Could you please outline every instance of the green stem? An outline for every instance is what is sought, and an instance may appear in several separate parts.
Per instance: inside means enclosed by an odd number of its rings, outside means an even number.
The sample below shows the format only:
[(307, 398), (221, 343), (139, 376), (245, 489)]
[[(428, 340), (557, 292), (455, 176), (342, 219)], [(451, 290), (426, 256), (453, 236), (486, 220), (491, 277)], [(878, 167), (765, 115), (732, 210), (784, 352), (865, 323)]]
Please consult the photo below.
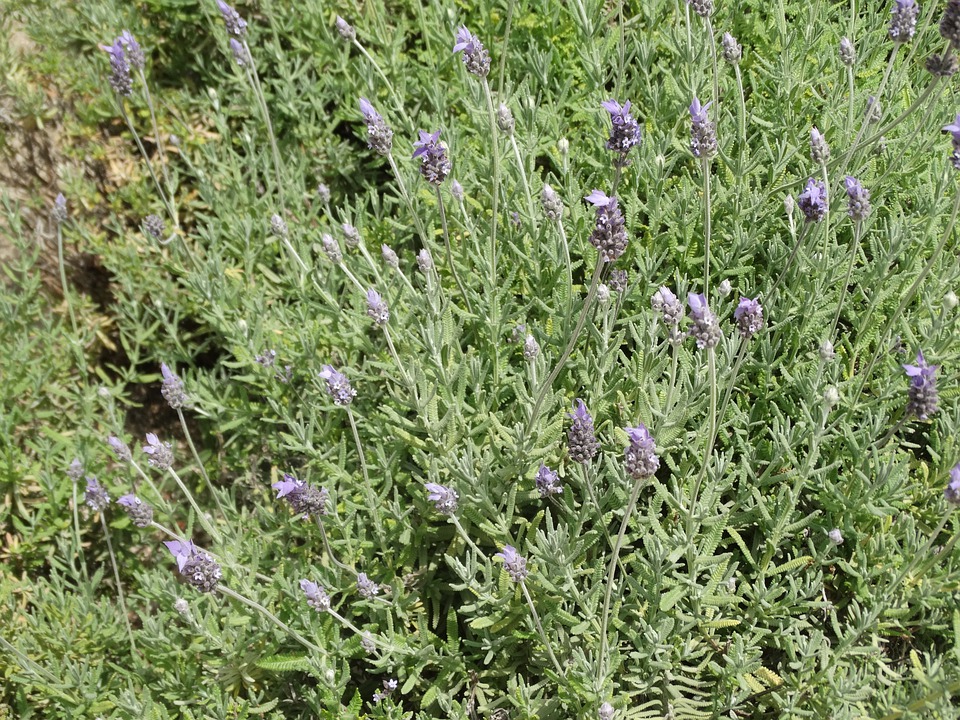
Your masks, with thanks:
[(412, 132), (414, 126), (405, 111), (403, 105), (392, 84), (384, 73), (379, 65), (361, 44), (354, 38), (353, 43), (372, 66), (385, 84), (393, 100), (398, 112), (402, 118), (408, 130)]
[(377, 501), (369, 476), (362, 444), (355, 419), (351, 408), (348, 404), (346, 408), (349, 421), (352, 432), (357, 448), (362, 473), (364, 480), (364, 488), (375, 529), (381, 548), (386, 548), (386, 543), (384, 533), (378, 510)]
[(198, 520), (213, 540), (219, 544), (223, 540), (220, 534), (197, 504), (193, 496), (177, 473), (170, 467), (168, 471), (186, 497), (192, 508), (197, 516)]
[(709, 299), (710, 259), (711, 223), (710, 173), (710, 161), (706, 156), (701, 159), (701, 166), (703, 177), (704, 199), (704, 245), (705, 249), (704, 266), (704, 296)]
[(83, 551), (78, 512), (78, 503), (77, 480), (72, 480), (72, 491), (73, 495), (72, 502), (74, 530), (76, 552), (79, 558), (80, 562), (81, 573), (85, 581), (88, 577)]
[(466, 290), (460, 278), (455, 265), (452, 254), (445, 208), (439, 186), (435, 186), (436, 195), (438, 204), (442, 227), (447, 264), (465, 302), (468, 312), (473, 313), (472, 307)]
[[(175, 228), (179, 229), (179, 222), (175, 211), (170, 201), (167, 197), (155, 172), (153, 166), (140, 138), (127, 113), (122, 98), (117, 97), (117, 103), (123, 118), (134, 139), (162, 201)], [(184, 243), (185, 248), (188, 246)], [(187, 248), (188, 253), (191, 251)]]
[(126, 606), (124, 592), (112, 543), (110, 532), (103, 512), (99, 512), (104, 536), (106, 541), (117, 588), (117, 595), (124, 618), (131, 647), (132, 654), (136, 655), (137, 651), (133, 635), (132, 627), (130, 623), (129, 614)]
[[(483, 86), (487, 105), (492, 144), (491, 156), (492, 164), (492, 177), (491, 181), (492, 195), (492, 211), (490, 244), (491, 288), (492, 293), (496, 287), (497, 281), (497, 270), (496, 245), (498, 221), (499, 185), (499, 147), (496, 118), (492, 97), (488, 81), (484, 77)], [(492, 323), (494, 330), (496, 331), (496, 323)]]
[(515, 135), (511, 133), (510, 139), (515, 159), (518, 167), (528, 209), (531, 218), (531, 222), (535, 222), (535, 210), (530, 189), (526, 175), (526, 171), (516, 140)]
[(238, 593), (223, 585), (217, 586), (217, 592), (232, 598), (246, 605), (262, 615), (305, 647), (314, 652), (325, 655), (325, 651), (321, 648), (308, 640), (284, 623), (272, 613), (259, 603)]
[(182, 430), (192, 454), (197, 464), (201, 474), (208, 488), (213, 496), (219, 511), (224, 520), (227, 521), (227, 515), (215, 489), (212, 484), (190, 434), (181, 408), (177, 408), (177, 412)]
[(320, 530), (325, 550), (328, 556), (333, 563), (342, 569), (349, 572), (353, 575), (356, 576), (354, 569), (337, 559), (337, 558), (333, 552), (326, 533), (325, 528), (320, 518), (317, 516), (317, 523)]
[(168, 189), (171, 185), (167, 165), (167, 156), (164, 145), (160, 136), (153, 100), (147, 82), (144, 70), (141, 66), (138, 71), (150, 116), (156, 144), (161, 157), (161, 171)]
[(849, 257), (848, 266), (845, 275), (844, 280), (839, 289), (840, 295), (834, 317), (833, 321), (827, 334), (825, 339), (831, 339), (837, 327), (842, 307), (860, 246), (862, 229), (862, 222), (856, 221), (854, 225), (853, 233), (849, 250), (848, 249)]
[[(63, 245), (62, 223), (57, 222), (57, 240), (58, 266), (64, 300), (67, 307), (73, 333), (79, 342), (78, 333), (78, 328), (74, 310), (69, 296), (65, 268)], [(85, 371), (85, 363), (81, 363), (81, 371)]]
[(450, 515), (449, 517), (464, 540), (477, 555), (480, 559), (486, 556), (482, 551), (469, 536), (466, 532), (459, 520), (455, 515)]
[(559, 676), (563, 676), (564, 672), (554, 653), (550, 642), (544, 630), (537, 611), (529, 592), (524, 581), (522, 579), (519, 583), (531, 612), (536, 627), (545, 646), (549, 656)]
[(778, 288), (789, 270), (795, 258), (806, 235), (810, 222), (805, 222), (800, 231), (797, 235), (797, 239), (784, 267), (767, 296), (767, 302), (772, 305)]

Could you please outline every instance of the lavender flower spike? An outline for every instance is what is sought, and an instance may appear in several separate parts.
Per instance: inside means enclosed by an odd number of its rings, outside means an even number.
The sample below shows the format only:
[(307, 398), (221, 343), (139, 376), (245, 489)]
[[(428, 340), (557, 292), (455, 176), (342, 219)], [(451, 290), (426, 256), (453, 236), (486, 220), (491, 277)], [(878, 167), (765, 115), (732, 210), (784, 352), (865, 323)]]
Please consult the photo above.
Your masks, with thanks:
[(175, 541), (165, 541), (165, 545), (177, 561), (179, 572), (187, 582), (201, 592), (214, 592), (222, 576), (220, 565), (208, 554), (198, 548), (190, 541)]
[(161, 389), (161, 393), (164, 398), (172, 409), (178, 410), (188, 405), (188, 397), (185, 391), (184, 384), (177, 374), (172, 371), (165, 363), (161, 363), (161, 373), (163, 378)]
[(121, 96), (132, 96), (132, 88), (131, 69), (121, 40), (117, 38), (111, 46), (102, 45), (99, 47), (110, 55), (111, 71), (109, 82), (114, 91)]
[(528, 575), (528, 571), (526, 567), (526, 559), (520, 555), (514, 547), (506, 545), (501, 553), (497, 553), (494, 557), (502, 559), (506, 570), (513, 581), (519, 583), (524, 581)]
[(909, 42), (915, 34), (917, 17), (920, 8), (914, 0), (895, 0), (895, 5), (891, 12), (891, 21), (888, 30), (888, 36), (894, 43), (902, 43)]
[(229, 45), (235, 60), (238, 66), (243, 67), (248, 63), (249, 59), (246, 49), (242, 43), (235, 38), (230, 38)]
[(707, 111), (712, 102), (702, 105), (697, 97), (694, 98), (689, 108), (691, 119), (691, 151), (695, 157), (710, 160), (717, 152), (718, 148), (715, 124), (708, 118)]
[(960, 462), (949, 471), (950, 480), (944, 491), (944, 495), (947, 501), (956, 505), (960, 505)]
[(846, 37), (840, 39), (839, 48), (839, 53), (838, 53), (842, 63), (848, 67), (853, 65), (856, 60), (856, 52), (852, 41)]
[(797, 203), (804, 215), (807, 222), (818, 222), (824, 218), (828, 208), (826, 190), (822, 181), (809, 178), (806, 185), (804, 192), (799, 195), (797, 199)]
[(146, 433), (146, 439), (148, 444), (142, 448), (144, 453), (150, 455), (149, 463), (153, 466), (162, 471), (170, 468), (173, 461), (173, 455), (170, 443), (166, 442), (161, 442), (156, 434), (152, 433)]
[(422, 248), (417, 255), (416, 260), (419, 270), (426, 275), (430, 270), (434, 268), (432, 257), (427, 248)]
[(381, 249), (382, 257), (386, 265), (392, 268), (397, 269), (399, 266), (399, 258), (394, 250), (392, 250), (387, 244), (382, 244)]
[(378, 584), (372, 580), (364, 573), (359, 573), (357, 579), (357, 588), (360, 595), (366, 599), (371, 599), (379, 594), (380, 589)]
[(742, 47), (731, 33), (725, 32), (722, 38), (721, 44), (722, 48), (722, 54), (726, 62), (732, 65), (737, 65), (742, 58)]
[(138, 70), (142, 70), (145, 66), (145, 57), (141, 47), (132, 34), (128, 30), (123, 30), (117, 39), (124, 48), (128, 60), (132, 68)]
[(223, 0), (217, 0), (218, 7), (220, 11), (229, 34), (241, 37), (246, 34), (247, 23), (241, 17), (237, 11)]
[(440, 185), (451, 171), (452, 164), (447, 155), (446, 147), (439, 141), (440, 131), (429, 133), (420, 129), (419, 134), (420, 139), (413, 143), (414, 148), (413, 159), (421, 158), (420, 172), (426, 181), (434, 185)]
[(465, 26), (461, 26), (456, 32), (456, 42), (453, 48), (454, 53), (463, 52), (463, 62), (468, 72), (480, 78), (486, 78), (490, 69), (490, 56), (479, 39), (471, 33)]
[(635, 479), (651, 478), (656, 472), (660, 464), (659, 458), (656, 453), (655, 442), (644, 424), (640, 423), (638, 427), (629, 427), (623, 428), (628, 436), (630, 443), (625, 451), (625, 468), (630, 476)]
[(385, 326), (389, 319), (389, 310), (381, 295), (372, 289), (368, 289), (366, 297), (367, 303), (367, 309), (366, 314), (374, 321), (377, 326), (381, 327)]
[(87, 477), (86, 481), (85, 500), (86, 504), (95, 512), (99, 512), (105, 509), (110, 503), (110, 498), (108, 493), (95, 477)]
[(814, 126), (811, 130), (810, 136), (811, 156), (812, 161), (818, 165), (824, 165), (830, 156), (830, 150), (822, 133)]
[(542, 463), (535, 477), (536, 486), (541, 498), (546, 498), (554, 494), (559, 494), (563, 492), (563, 488), (560, 484), (558, 473)]
[(436, 511), (444, 515), (451, 516), (455, 514), (457, 510), (459, 497), (456, 491), (452, 488), (441, 485), (437, 483), (425, 483), (425, 487), (428, 492), (427, 499), (434, 503)]
[(368, 136), (368, 146), (379, 154), (385, 156), (391, 152), (392, 145), (393, 131), (386, 123), (383, 118), (366, 98), (361, 97), (359, 101), (360, 109), (367, 124)]
[(762, 307), (759, 302), (758, 298), (750, 299), (741, 296), (738, 306), (734, 312), (734, 317), (741, 336), (745, 339), (749, 339), (763, 327), (763, 321)]
[(860, 222), (871, 213), (870, 192), (862, 186), (857, 178), (850, 176), (846, 176), (845, 181), (845, 189), (848, 196), (848, 214), (850, 218), (856, 222)]
[(123, 462), (129, 462), (132, 458), (132, 454), (130, 448), (124, 442), (114, 435), (108, 437), (107, 442), (116, 455), (117, 459)]
[(583, 464), (589, 464), (601, 449), (595, 433), (594, 422), (583, 400), (578, 398), (574, 403), (572, 413), (567, 415), (573, 422), (568, 432), (568, 452), (571, 459), (576, 462)]
[(342, 373), (336, 370), (330, 365), (324, 365), (318, 375), (322, 379), (326, 382), (328, 392), (332, 397), (336, 405), (341, 406), (346, 406), (350, 404), (357, 393), (352, 387), (348, 378)]
[(625, 220), (616, 197), (608, 197), (601, 191), (596, 189), (584, 199), (596, 207), (596, 226), (589, 239), (592, 244), (598, 249), (604, 261), (609, 262), (615, 261), (625, 252), (628, 240), (625, 225)]
[[(948, 0), (947, 6), (944, 11), (939, 27), (939, 32), (944, 39), (950, 42), (952, 49), (960, 46), (960, 0)], [(949, 50), (944, 57), (951, 57)]]
[(722, 337), (722, 332), (715, 316), (708, 307), (704, 294), (697, 294), (690, 292), (687, 297), (693, 324), (689, 331), (690, 335), (694, 337), (698, 348), (703, 349), (714, 348), (719, 342)]
[(273, 484), (272, 488), (278, 492), (277, 499), (286, 499), (295, 513), (307, 520), (310, 516), (321, 517), (327, 515), (328, 511), (329, 492), (324, 488), (317, 488), (289, 474), (284, 473), (283, 479)]
[(682, 304), (677, 297), (670, 289), (665, 286), (661, 286), (659, 290), (651, 297), (651, 305), (653, 310), (661, 315), (664, 322), (669, 325), (674, 326), (678, 325), (684, 316), (684, 312)]
[(52, 211), (52, 216), (54, 220), (58, 225), (64, 223), (68, 218), (67, 201), (65, 197), (62, 193), (58, 193), (55, 199)]
[(544, 184), (541, 196), (541, 202), (546, 216), (549, 220), (554, 221), (561, 220), (564, 209), (562, 201), (554, 189), (550, 185)]
[(921, 420), (926, 420), (932, 415), (936, 413), (938, 408), (938, 393), (936, 385), (936, 371), (938, 366), (927, 365), (921, 350), (917, 353), (917, 365), (901, 365), (911, 381), (908, 393), (907, 413), (915, 415)]
[(336, 19), (336, 28), (341, 38), (346, 41), (349, 42), (355, 41), (356, 37), (356, 32), (354, 27), (341, 17), (338, 15)]
[(714, 9), (714, 4), (713, 0), (687, 0), (687, 4), (691, 6), (697, 15), (704, 19), (708, 18), (712, 13)]
[(326, 591), (315, 582), (304, 579), (300, 581), (300, 586), (306, 596), (308, 605), (321, 612), (329, 611), (331, 607), (331, 603), (330, 598)]
[(621, 106), (619, 102), (612, 99), (602, 103), (602, 107), (610, 113), (612, 125), (610, 137), (606, 144), (606, 148), (620, 154), (617, 163), (620, 167), (627, 165), (626, 157), (632, 147), (639, 145), (642, 139), (640, 128), (636, 120), (630, 112), (631, 102), (627, 101)]
[(134, 525), (139, 528), (144, 528), (149, 527), (153, 519), (153, 510), (151, 506), (145, 503), (133, 493), (121, 496), (116, 502), (122, 506)]

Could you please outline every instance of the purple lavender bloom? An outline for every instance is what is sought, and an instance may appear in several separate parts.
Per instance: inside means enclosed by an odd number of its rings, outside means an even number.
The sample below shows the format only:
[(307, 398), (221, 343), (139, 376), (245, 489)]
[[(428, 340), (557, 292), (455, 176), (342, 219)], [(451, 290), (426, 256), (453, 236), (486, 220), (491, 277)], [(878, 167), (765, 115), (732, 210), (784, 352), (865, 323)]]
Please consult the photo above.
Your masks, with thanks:
[(595, 433), (594, 421), (583, 400), (578, 398), (573, 405), (573, 411), (567, 416), (573, 421), (568, 433), (568, 455), (574, 461), (585, 465), (590, 463), (600, 450), (600, 445)]
[(378, 704), (389, 697), (398, 687), (398, 681), (394, 679), (383, 680), (383, 692), (378, 691), (373, 694), (373, 700), (374, 704)]
[(52, 211), (52, 216), (54, 220), (58, 225), (63, 223), (68, 219), (67, 202), (65, 196), (59, 192), (55, 199)]
[(529, 362), (535, 361), (540, 352), (540, 347), (533, 335), (528, 334), (525, 339), (523, 346), (523, 357)]
[(938, 393), (936, 385), (936, 371), (938, 366), (928, 365), (921, 351), (917, 352), (917, 365), (901, 365), (911, 381), (908, 393), (908, 402), (906, 410), (908, 414), (916, 415), (920, 420), (926, 420), (932, 415), (936, 413), (938, 408)]
[(114, 435), (110, 435), (107, 440), (107, 442), (117, 457), (121, 462), (129, 462), (132, 458), (132, 454), (130, 449), (124, 442)]
[(956, 505), (960, 505), (960, 462), (949, 471), (950, 480), (944, 491), (944, 495), (947, 501)]
[(822, 181), (809, 178), (806, 185), (804, 192), (799, 195), (797, 199), (797, 203), (804, 215), (807, 222), (818, 222), (824, 218), (828, 208), (826, 190)]
[(496, 113), (496, 122), (499, 129), (508, 137), (512, 136), (515, 129), (515, 120), (509, 107), (501, 102)]
[(722, 38), (721, 44), (722, 48), (722, 54), (725, 61), (732, 65), (737, 65), (742, 58), (742, 47), (731, 33), (725, 32)]
[(373, 581), (364, 573), (359, 573), (357, 579), (357, 588), (360, 595), (366, 599), (370, 599), (378, 595), (380, 590), (379, 585)]
[(451, 184), (451, 194), (458, 202), (462, 202), (464, 199), (464, 190), (460, 182), (454, 179)]
[(399, 267), (399, 259), (395, 251), (393, 251), (387, 244), (382, 244), (381, 251), (384, 262), (390, 267), (396, 269)]
[(86, 477), (85, 503), (95, 512), (103, 511), (110, 503), (110, 498), (108, 493), (95, 477)]
[(312, 516), (321, 517), (327, 515), (328, 511), (329, 492), (324, 488), (317, 488), (289, 474), (284, 473), (283, 479), (273, 484), (272, 488), (278, 491), (277, 499), (285, 499), (297, 515), (302, 515), (303, 519), (308, 519)]
[(610, 113), (612, 125), (610, 137), (606, 143), (606, 148), (617, 153), (619, 157), (615, 163), (624, 168), (627, 164), (627, 155), (632, 147), (640, 144), (642, 139), (640, 128), (636, 120), (629, 111), (631, 106), (630, 100), (621, 105), (616, 101), (611, 99), (602, 103), (602, 107)]
[(304, 579), (300, 581), (300, 586), (304, 593), (307, 599), (307, 604), (311, 607), (321, 612), (329, 611), (331, 607), (331, 603), (330, 598), (326, 591), (315, 582)]
[(615, 269), (610, 272), (608, 282), (611, 290), (618, 293), (625, 293), (628, 287), (628, 274), (626, 270), (620, 269)]
[(146, 437), (147, 445), (142, 448), (144, 453), (150, 455), (149, 463), (153, 466), (162, 471), (170, 468), (173, 461), (173, 456), (171, 444), (167, 442), (161, 442), (156, 434), (147, 432)]
[(463, 52), (463, 61), (467, 71), (481, 78), (486, 78), (489, 73), (490, 65), (490, 56), (479, 39), (471, 33), (465, 26), (461, 26), (456, 32), (456, 42), (453, 48), (453, 53)]
[(124, 30), (117, 39), (123, 47), (130, 65), (134, 70), (142, 70), (145, 66), (145, 57), (141, 47), (134, 37), (128, 30)]
[(914, 0), (895, 0), (895, 6), (891, 11), (891, 20), (888, 31), (889, 38), (896, 43), (902, 43), (909, 42), (915, 34), (917, 17), (919, 11), (919, 7)]
[(244, 68), (249, 60), (246, 49), (242, 43), (235, 38), (230, 38), (229, 45), (237, 65)]
[(165, 228), (165, 221), (159, 216), (155, 214), (149, 214), (144, 219), (142, 223), (142, 229), (144, 233), (156, 241), (163, 244)]
[(745, 297), (741, 297), (738, 305), (734, 312), (734, 317), (741, 336), (745, 339), (751, 338), (754, 334), (760, 330), (763, 325), (763, 320), (762, 307), (757, 298), (749, 299)]
[(67, 469), (66, 474), (72, 481), (77, 482), (83, 477), (84, 471), (83, 465), (79, 458), (74, 458), (71, 462)]
[(427, 499), (434, 503), (436, 511), (444, 515), (451, 516), (455, 514), (457, 510), (459, 497), (456, 491), (452, 488), (435, 483), (429, 482), (424, 484), (428, 493)]
[(628, 427), (624, 428), (630, 442), (625, 451), (625, 468), (630, 476), (635, 479), (648, 478), (653, 476), (659, 467), (660, 462), (656, 452), (655, 442), (644, 424), (640, 423), (638, 427)]
[(330, 365), (324, 365), (318, 375), (322, 379), (326, 382), (328, 392), (332, 397), (336, 405), (341, 406), (348, 406), (356, 395), (356, 390), (352, 388), (349, 379), (342, 373), (336, 370)]
[(860, 222), (871, 213), (870, 192), (862, 186), (858, 179), (848, 175), (845, 179), (845, 189), (848, 196), (848, 214), (850, 218), (856, 222)]
[(434, 185), (440, 185), (450, 172), (452, 168), (452, 164), (447, 155), (446, 147), (439, 141), (440, 129), (431, 134), (420, 129), (419, 133), (420, 139), (413, 144), (414, 148), (413, 159), (421, 158), (420, 173), (425, 180)]
[(331, 197), (331, 193), (329, 187), (324, 183), (319, 183), (317, 187), (317, 194), (318, 198), (322, 203), (326, 204), (330, 202)]
[(707, 349), (716, 347), (722, 337), (722, 332), (715, 316), (709, 309), (704, 295), (690, 292), (688, 296), (688, 303), (693, 324), (688, 333), (695, 338), (698, 349)]
[(712, 102), (702, 105), (697, 97), (694, 98), (689, 108), (691, 119), (691, 151), (695, 157), (709, 160), (717, 153), (718, 149), (715, 124), (709, 120), (707, 112)]
[(255, 361), (264, 368), (269, 368), (273, 367), (276, 361), (277, 355), (276, 350), (269, 349), (255, 356)]
[(951, 156), (951, 161), (955, 168), (960, 171), (960, 114), (957, 114), (955, 121), (951, 124), (943, 126), (942, 130), (951, 134), (952, 140), (953, 152)]
[(551, 186), (545, 184), (542, 191), (541, 197), (541, 201), (546, 217), (552, 221), (559, 221), (562, 217), (564, 208), (561, 199)]
[(161, 393), (164, 398), (172, 409), (178, 410), (188, 405), (188, 398), (182, 381), (165, 363), (161, 363), (162, 384), (161, 389)]
[(132, 88), (131, 69), (121, 40), (117, 38), (111, 46), (102, 45), (99, 47), (110, 55), (111, 71), (109, 82), (114, 91), (120, 96), (132, 96)]
[(952, 49), (960, 45), (960, 0), (948, 0), (947, 6), (944, 11), (939, 27), (939, 31), (942, 37), (950, 42)]
[(628, 241), (623, 214), (619, 207), (617, 197), (608, 197), (597, 188), (584, 199), (596, 207), (596, 226), (589, 239), (592, 244), (598, 249), (604, 261), (611, 262), (616, 260), (624, 253)]
[(811, 130), (810, 136), (811, 158), (814, 163), (818, 165), (824, 165), (830, 156), (830, 150), (822, 133), (814, 126)]
[(241, 17), (237, 11), (223, 0), (217, 0), (217, 4), (229, 34), (241, 37), (246, 34), (247, 23)]
[(559, 494), (564, 491), (560, 484), (558, 473), (542, 463), (535, 477), (536, 486), (541, 498), (546, 498), (554, 494)]
[(389, 319), (389, 310), (381, 295), (372, 289), (368, 289), (366, 297), (367, 301), (367, 314), (377, 325), (381, 327), (385, 326)]
[(431, 254), (430, 254), (428, 249), (422, 248), (419, 252), (416, 259), (419, 270), (425, 274), (428, 274), (431, 269), (433, 269), (434, 265)]
[(129, 517), (136, 527), (143, 528), (149, 527), (153, 519), (153, 510), (151, 506), (145, 503), (133, 493), (121, 496), (116, 502), (122, 506)]
[(691, 6), (696, 14), (702, 18), (706, 19), (712, 14), (714, 7), (713, 0), (687, 0), (687, 4)]
[(368, 146), (379, 154), (385, 156), (391, 152), (392, 146), (393, 131), (386, 123), (383, 118), (366, 98), (361, 97), (359, 101), (360, 109), (367, 124), (368, 136)]
[(520, 555), (514, 547), (506, 545), (501, 553), (497, 553), (494, 557), (502, 559), (506, 570), (513, 581), (519, 583), (524, 581), (528, 575), (526, 564), (526, 559)]
[(651, 297), (651, 305), (653, 310), (660, 314), (665, 323), (674, 327), (678, 325), (684, 316), (684, 310), (682, 304), (674, 293), (670, 289), (665, 286), (661, 286), (659, 290)]
[(950, 77), (955, 74), (960, 70), (960, 62), (954, 52), (948, 52), (943, 54), (935, 53), (930, 55), (925, 62), (925, 69), (936, 77), (945, 78)]
[(342, 253), (336, 240), (329, 233), (323, 233), (321, 236), (321, 244), (324, 252), (327, 256), (329, 260), (335, 264), (339, 264), (342, 260)]
[(840, 39), (839, 48), (839, 56), (843, 64), (849, 67), (855, 63), (856, 59), (856, 52), (852, 41), (846, 37)]
[(186, 582), (201, 592), (214, 592), (222, 576), (220, 565), (208, 554), (198, 548), (190, 541), (183, 541), (176, 540), (163, 542), (177, 561), (179, 572)]
[(343, 223), (341, 227), (344, 234), (345, 242), (348, 248), (353, 249), (357, 248), (363, 240), (357, 228), (349, 223)]

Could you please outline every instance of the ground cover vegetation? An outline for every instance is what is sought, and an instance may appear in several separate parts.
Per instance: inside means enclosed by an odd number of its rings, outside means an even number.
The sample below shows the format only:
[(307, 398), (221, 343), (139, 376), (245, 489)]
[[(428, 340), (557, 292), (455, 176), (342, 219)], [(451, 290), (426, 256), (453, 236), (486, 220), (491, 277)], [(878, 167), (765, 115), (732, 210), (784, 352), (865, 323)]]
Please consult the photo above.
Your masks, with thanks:
[(198, 0), (14, 0), (0, 10), (5, 72), (0, 139), (4, 170), (0, 304), (1, 603), (0, 718), (955, 718), (960, 682), (958, 311), (960, 122), (956, 90), (960, 3), (705, 0), (344, 3)]

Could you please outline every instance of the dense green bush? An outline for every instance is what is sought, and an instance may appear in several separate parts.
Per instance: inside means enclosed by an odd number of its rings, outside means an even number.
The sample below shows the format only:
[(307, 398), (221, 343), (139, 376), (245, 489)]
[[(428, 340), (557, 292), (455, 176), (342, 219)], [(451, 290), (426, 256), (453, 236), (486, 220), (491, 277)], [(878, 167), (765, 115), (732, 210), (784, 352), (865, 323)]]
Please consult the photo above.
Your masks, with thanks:
[[(2, 20), (37, 43), (6, 82), (19, 118), (34, 114), (37, 84), (48, 75), (62, 103), (64, 201), (4, 199), (12, 252), (2, 287), (0, 374), (4, 546), (1, 709), (15, 717), (449, 717), (462, 718), (953, 717), (960, 657), (956, 511), (960, 498), (956, 222), (960, 201), (950, 145), (960, 3), (857, 8), (856, 4), (653, 0), (638, 8), (599, 2), (356, 6), (269, 2), (220, 8), (215, 0), (18, 2)], [(147, 55), (141, 72), (128, 29)]]

